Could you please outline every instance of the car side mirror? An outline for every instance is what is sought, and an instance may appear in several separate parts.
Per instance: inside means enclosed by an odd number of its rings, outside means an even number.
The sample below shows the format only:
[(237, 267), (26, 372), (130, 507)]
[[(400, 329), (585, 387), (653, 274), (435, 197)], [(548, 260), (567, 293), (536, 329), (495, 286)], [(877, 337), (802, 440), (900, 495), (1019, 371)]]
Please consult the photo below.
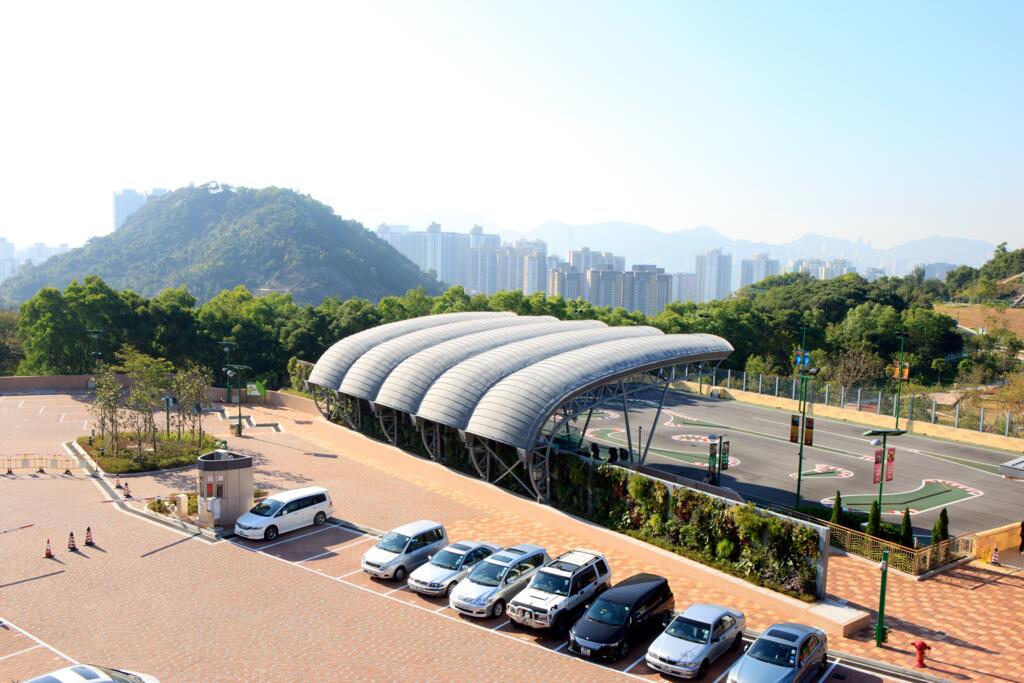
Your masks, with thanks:
[(750, 649), (750, 644), (744, 644), (743, 651), (746, 652)]
[(427, 556), (428, 561), (432, 560), (433, 556), (432, 554)]

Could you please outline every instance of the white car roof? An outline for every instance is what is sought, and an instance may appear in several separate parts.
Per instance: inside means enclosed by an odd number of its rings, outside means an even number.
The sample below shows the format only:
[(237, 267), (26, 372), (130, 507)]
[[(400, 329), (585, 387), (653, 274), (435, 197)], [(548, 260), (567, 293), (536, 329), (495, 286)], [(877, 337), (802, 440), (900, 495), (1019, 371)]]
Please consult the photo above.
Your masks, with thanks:
[[(112, 679), (106, 674), (88, 665), (76, 665), (51, 672), (25, 681), (24, 683), (110, 683)], [(87, 677), (75, 670), (83, 670), (89, 672), (91, 676)]]
[(319, 493), (327, 493), (327, 489), (320, 487), (305, 487), (302, 488), (279, 492), (267, 496), (267, 498), (282, 502), (287, 503), (302, 497)]
[(448, 545), (445, 549), (457, 554), (464, 554), (481, 547), (485, 547), (493, 551), (500, 549), (500, 546), (485, 542), (473, 540), (459, 540)]
[(411, 522), (393, 529), (392, 531), (406, 536), (414, 536), (442, 526), (440, 523), (429, 520), (418, 520), (420, 521)]
[(555, 561), (559, 561), (580, 566), (584, 565), (602, 556), (598, 552), (585, 549), (574, 549), (564, 553), (556, 558)]

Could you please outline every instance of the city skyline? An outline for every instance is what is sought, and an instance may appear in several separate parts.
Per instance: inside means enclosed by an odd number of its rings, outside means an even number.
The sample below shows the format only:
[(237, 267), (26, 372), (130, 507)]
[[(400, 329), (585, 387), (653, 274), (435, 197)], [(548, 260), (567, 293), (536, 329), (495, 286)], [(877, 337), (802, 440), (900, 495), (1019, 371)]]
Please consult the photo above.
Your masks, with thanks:
[[(973, 236), (997, 243), (1019, 234), (1022, 137), (1016, 117), (1024, 96), (1013, 84), (1024, 66), (1015, 36), (1024, 8), (1015, 3), (818, 6), (781, 2), (769, 6), (650, 2), (627, 8), (574, 2), (503, 5), (454, 2), (308, 6), (283, 14), (272, 3), (202, 5), (203, 21), (161, 3), (138, 5), (114, 2), (98, 6), (60, 4), (61, 23), (48, 20), (54, 8), (24, 3), (8, 8), (0, 35), (0, 56), (25, 68), (6, 72), (2, 81), (11, 103), (3, 115), (5, 203), (0, 208), (0, 234), (20, 243), (30, 234), (46, 242), (78, 244), (110, 229), (109, 192), (124, 187), (177, 187), (215, 180), (235, 185), (296, 187), (370, 227), (381, 222), (483, 225), (487, 230), (523, 231), (553, 219), (579, 225), (624, 218), (665, 231), (709, 225), (736, 239), (790, 240), (805, 233), (861, 236), (881, 247), (930, 235)], [(205, 49), (180, 52), (182, 39)], [(448, 214), (479, 218), (456, 222)]]

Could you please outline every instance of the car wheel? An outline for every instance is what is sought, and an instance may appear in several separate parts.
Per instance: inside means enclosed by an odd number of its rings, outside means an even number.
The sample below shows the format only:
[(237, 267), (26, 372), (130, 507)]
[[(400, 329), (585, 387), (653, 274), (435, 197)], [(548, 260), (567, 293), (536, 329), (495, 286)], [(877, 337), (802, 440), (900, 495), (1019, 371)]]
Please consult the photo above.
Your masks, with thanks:
[(730, 646), (730, 649), (737, 650), (742, 644), (742, 633), (737, 633), (733, 641)]
[(400, 566), (394, 571), (393, 578), (396, 581), (401, 582), (405, 580), (407, 575), (407, 572), (404, 566)]
[(275, 539), (278, 535), (278, 528), (272, 524), (271, 526), (267, 527), (264, 533), (264, 540), (271, 541)]
[(697, 680), (703, 679), (707, 674), (709, 666), (708, 660), (704, 659), (701, 663), (698, 669), (696, 676)]
[(316, 513), (313, 522), (315, 526), (320, 526), (324, 524), (326, 520), (326, 516), (324, 512), (320, 512)]
[(617, 659), (623, 659), (628, 655), (629, 647), (628, 643), (624, 639), (618, 647), (615, 654)]
[(505, 608), (505, 604), (504, 600), (499, 600), (494, 603), (492, 609), (491, 614), (493, 618), (498, 618), (504, 615)]
[(453, 581), (446, 586), (445, 592), (445, 596), (450, 597), (455, 587), (457, 582)]
[(566, 628), (566, 618), (562, 615), (558, 615), (555, 619), (550, 628), (552, 635), (559, 637), (565, 634)]

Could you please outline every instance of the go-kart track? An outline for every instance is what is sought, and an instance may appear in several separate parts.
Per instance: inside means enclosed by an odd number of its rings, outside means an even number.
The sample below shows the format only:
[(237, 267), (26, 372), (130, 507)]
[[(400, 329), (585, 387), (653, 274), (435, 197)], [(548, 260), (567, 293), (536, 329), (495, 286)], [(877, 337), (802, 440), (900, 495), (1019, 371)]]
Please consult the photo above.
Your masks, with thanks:
[[(729, 469), (722, 472), (722, 484), (754, 499), (789, 506), (794, 505), (798, 462), (798, 445), (789, 442), (790, 412), (669, 391), (647, 456), (646, 465), (698, 480), (705, 479), (708, 465), (708, 434), (722, 435), (731, 443)], [(997, 465), (1011, 457), (1007, 452), (906, 434), (889, 440), (888, 445), (897, 449), (894, 478), (884, 483), (883, 508), (885, 521), (898, 522), (904, 507), (910, 507), (916, 535), (927, 536), (941, 508), (947, 507), (953, 534), (982, 530), (1020, 520), (1024, 483), (1001, 478)], [(863, 425), (815, 418), (814, 446), (804, 448), (802, 501), (830, 503), (838, 488), (845, 507), (866, 511), (878, 494), (878, 485), (872, 483), (874, 451)], [(628, 405), (634, 458), (648, 437), (661, 391), (642, 393)], [(586, 437), (605, 446), (626, 447), (625, 419), (619, 406), (605, 410), (599, 423), (593, 417)]]

